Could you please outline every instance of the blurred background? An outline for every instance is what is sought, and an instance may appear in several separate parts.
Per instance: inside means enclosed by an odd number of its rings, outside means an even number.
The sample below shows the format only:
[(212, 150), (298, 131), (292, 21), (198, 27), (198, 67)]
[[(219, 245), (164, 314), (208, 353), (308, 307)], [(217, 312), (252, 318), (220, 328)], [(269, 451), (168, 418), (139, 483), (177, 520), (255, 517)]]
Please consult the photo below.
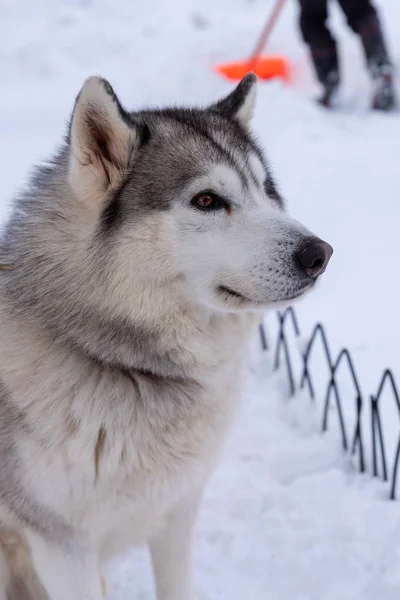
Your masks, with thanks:
[[(265, 149), (291, 213), (335, 247), (334, 257), (319, 289), (298, 305), (297, 312), (305, 333), (322, 320), (335, 350), (346, 344), (351, 349), (366, 396), (376, 388), (384, 367), (391, 367), (400, 382), (399, 321), (400, 113), (396, 110), (389, 113), (370, 110), (373, 85), (367, 70), (359, 37), (350, 30), (337, 2), (330, 1), (330, 27), (338, 42), (343, 81), (335, 105), (329, 110), (316, 103), (320, 88), (300, 32), (298, 0), (287, 0), (264, 53), (283, 55), (292, 66), (293, 76), (289, 83), (278, 79), (260, 83), (253, 129)], [(374, 488), (364, 491), (365, 480), (350, 484), (335, 441), (328, 443), (318, 436), (315, 418), (291, 407), (283, 418), (279, 402), (266, 409), (264, 402), (279, 395), (280, 385), (258, 374), (246, 393), (254, 407), (246, 414), (207, 497), (200, 535), (199, 598), (206, 599), (299, 600), (392, 600), (400, 598), (400, 582), (394, 557), (400, 548), (392, 538), (398, 515)], [(227, 93), (234, 85), (213, 71), (213, 64), (248, 57), (276, 0), (0, 0), (0, 97), (1, 217), (6, 219), (14, 193), (23, 186), (33, 164), (50, 156), (63, 135), (77, 93), (86, 77), (97, 73), (109, 80), (124, 104), (131, 109), (170, 103), (204, 105)], [(112, 567), (112, 600), (152, 597), (146, 556), (135, 555), (135, 562), (128, 556)], [(398, 98), (400, 94), (396, 79), (400, 55), (400, 0), (375, 0), (391, 57)], [(398, 411), (389, 408), (385, 416), (397, 433), (400, 422)], [(314, 508), (302, 486), (305, 480), (313, 492)]]

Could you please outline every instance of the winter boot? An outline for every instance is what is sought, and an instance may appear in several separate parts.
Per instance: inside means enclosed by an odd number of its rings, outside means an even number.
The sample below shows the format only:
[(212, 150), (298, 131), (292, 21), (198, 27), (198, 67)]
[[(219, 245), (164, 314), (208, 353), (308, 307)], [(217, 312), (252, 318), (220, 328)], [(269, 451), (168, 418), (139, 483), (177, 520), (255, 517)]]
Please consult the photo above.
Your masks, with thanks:
[(362, 22), (358, 28), (358, 32), (361, 38), (368, 69), (371, 75), (374, 86), (374, 90), (372, 100), (372, 108), (377, 110), (388, 111), (392, 110), (396, 105), (396, 97), (393, 78), (393, 68), (391, 64), (379, 20), (376, 16), (372, 16)]
[(322, 47), (312, 47), (311, 52), (312, 59), (318, 79), (324, 88), (321, 97), (317, 100), (320, 104), (326, 107), (330, 107), (335, 97), (338, 90), (340, 81), (339, 72), (337, 51), (335, 43), (328, 46)]

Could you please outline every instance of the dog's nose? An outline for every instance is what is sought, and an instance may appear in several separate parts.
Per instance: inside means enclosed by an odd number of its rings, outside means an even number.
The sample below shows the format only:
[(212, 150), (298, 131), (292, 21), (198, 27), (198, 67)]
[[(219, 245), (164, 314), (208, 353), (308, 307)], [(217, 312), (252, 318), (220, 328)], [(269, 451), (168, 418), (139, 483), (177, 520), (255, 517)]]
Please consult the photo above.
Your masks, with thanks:
[(296, 257), (301, 268), (309, 277), (316, 278), (324, 272), (333, 253), (333, 248), (327, 243), (317, 238), (308, 239), (304, 245), (297, 253)]

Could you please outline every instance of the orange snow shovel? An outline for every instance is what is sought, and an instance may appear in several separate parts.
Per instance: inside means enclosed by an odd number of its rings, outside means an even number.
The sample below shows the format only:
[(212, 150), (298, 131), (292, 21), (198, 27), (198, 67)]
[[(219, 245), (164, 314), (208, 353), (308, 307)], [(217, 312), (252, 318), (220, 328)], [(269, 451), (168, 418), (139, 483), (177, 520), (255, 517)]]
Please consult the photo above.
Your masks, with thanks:
[(290, 67), (289, 62), (285, 57), (277, 55), (273, 56), (269, 55), (261, 56), (263, 50), (270, 37), (272, 31), (286, 0), (277, 0), (273, 9), (268, 19), (250, 58), (242, 61), (237, 61), (221, 64), (214, 67), (215, 70), (229, 80), (241, 80), (248, 72), (253, 72), (261, 79), (267, 80), (272, 78), (279, 77), (287, 81), (290, 79)]

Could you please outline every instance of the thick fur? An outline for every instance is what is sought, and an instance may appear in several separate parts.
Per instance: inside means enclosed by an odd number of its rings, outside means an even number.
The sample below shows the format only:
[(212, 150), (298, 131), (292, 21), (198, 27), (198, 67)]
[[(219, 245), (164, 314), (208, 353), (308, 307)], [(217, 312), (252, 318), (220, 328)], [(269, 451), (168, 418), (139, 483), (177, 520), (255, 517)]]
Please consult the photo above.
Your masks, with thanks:
[[(246, 365), (247, 345), (263, 310), (302, 295), (315, 283), (299, 269), (295, 254), (312, 234), (288, 216), (262, 153), (247, 129), (255, 100), (255, 77), (248, 75), (228, 97), (207, 109), (169, 109), (128, 113), (121, 105), (108, 83), (96, 77), (88, 80), (77, 98), (66, 141), (53, 161), (37, 170), (25, 193), (17, 200), (1, 244), (0, 299), (0, 507), (2, 558), (0, 565), (0, 600), (101, 600), (105, 589), (100, 570), (106, 559), (130, 545), (147, 541), (151, 551), (159, 600), (193, 600), (192, 567), (194, 524), (203, 489), (233, 418)], [(217, 198), (214, 210), (204, 210), (197, 200), (201, 193)]]

